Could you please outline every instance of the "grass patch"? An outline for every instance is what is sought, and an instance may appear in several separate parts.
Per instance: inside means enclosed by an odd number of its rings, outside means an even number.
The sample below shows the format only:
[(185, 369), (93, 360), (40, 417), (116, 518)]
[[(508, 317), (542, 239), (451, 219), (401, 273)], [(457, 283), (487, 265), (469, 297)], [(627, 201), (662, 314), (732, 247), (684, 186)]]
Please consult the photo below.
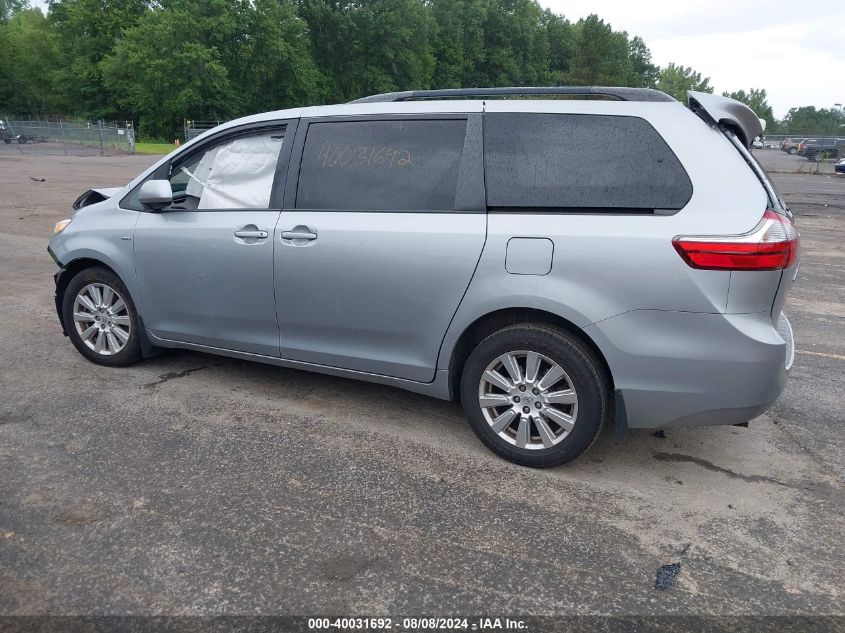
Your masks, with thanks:
[(135, 147), (135, 152), (138, 154), (167, 154), (177, 148), (173, 143), (160, 143), (136, 142)]

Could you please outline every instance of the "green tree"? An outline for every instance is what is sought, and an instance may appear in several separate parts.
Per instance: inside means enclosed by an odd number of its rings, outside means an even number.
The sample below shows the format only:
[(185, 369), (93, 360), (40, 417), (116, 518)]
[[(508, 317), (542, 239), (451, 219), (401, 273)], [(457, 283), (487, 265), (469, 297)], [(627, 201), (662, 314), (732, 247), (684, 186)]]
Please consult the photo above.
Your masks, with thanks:
[(527, 85), (542, 85), (548, 80), (548, 46), (547, 33), (541, 26), (543, 11), (535, 0), (486, 0), (487, 6), (484, 25), (484, 58), (476, 67), (473, 77), (477, 86)]
[(186, 119), (226, 119), (257, 111), (265, 111), (321, 101), (326, 95), (326, 80), (312, 58), (306, 23), (299, 17), (292, 0), (163, 0), (161, 5), (147, 11), (136, 25), (124, 31), (111, 53), (99, 65), (105, 85), (120, 106), (140, 121), (140, 132), (170, 139)]
[(655, 88), (660, 76), (660, 69), (652, 61), (651, 53), (649, 49), (642, 38), (638, 36), (634, 36), (630, 41), (629, 46), (629, 54), (631, 65), (631, 70), (628, 81), (626, 85), (633, 87), (638, 87)]
[(430, 9), (435, 26), (432, 42), (435, 65), (432, 87), (442, 88), (476, 87), (480, 80), (477, 71), (485, 59), (484, 35), (488, 5), (483, 0), (431, 0)]
[(842, 135), (844, 128), (840, 127), (845, 121), (840, 111), (834, 108), (824, 108), (818, 109), (814, 106), (792, 107), (781, 122), (782, 133), (791, 134), (824, 136), (829, 135)]
[[(168, 138), (178, 129), (185, 118), (224, 118), (234, 115), (242, 105), (243, 95), (234, 89), (220, 49), (211, 42), (227, 35), (209, 32), (215, 23), (225, 32), (228, 20), (226, 15), (217, 15), (218, 20), (212, 20), (208, 11), (198, 15), (185, 1), (168, 7), (150, 11), (143, 16), (136, 26), (126, 30), (115, 46), (114, 52), (103, 60), (99, 67), (106, 87), (115, 97), (118, 103), (138, 119), (141, 132), (160, 138)], [(225, 10), (225, 2), (219, 2), (215, 8)]]
[(371, 93), (416, 88), (426, 88), (431, 85), (435, 64), (431, 43), (435, 25), (426, 5), (418, 0), (299, 0), (299, 13), (306, 22), (310, 33), (313, 53), (318, 66), (328, 79), (328, 98), (333, 101), (344, 101)]
[(258, 112), (279, 109), (304, 104), (324, 102), (327, 90), (327, 79), (318, 69), (311, 53), (307, 25), (296, 13), (296, 6), (290, 0), (255, 0), (250, 12), (245, 49), (241, 61), (244, 67), (234, 74), (239, 78), (237, 88), (244, 93), (246, 110), (250, 112)]
[(14, 15), (28, 6), (26, 0), (0, 0), (0, 24), (7, 22)]
[(753, 110), (758, 117), (766, 121), (766, 131), (772, 133), (775, 127), (775, 119), (772, 108), (767, 102), (767, 94), (765, 89), (759, 89), (751, 88), (748, 93), (742, 90), (731, 92), (723, 91), (723, 96), (731, 98), (746, 104)]
[(548, 10), (544, 12), (542, 20), (546, 30), (549, 48), (548, 81), (549, 85), (566, 85), (571, 69), (571, 65), (576, 45), (576, 30), (570, 21)]
[(116, 118), (121, 114), (115, 104), (115, 95), (105, 89), (99, 64), (112, 50), (122, 31), (132, 27), (147, 9), (147, 0), (126, 0), (119, 2), (108, 0), (52, 0), (49, 5), (49, 18), (53, 25), (60, 53), (56, 71), (57, 98), (66, 113), (92, 117)]
[(657, 89), (667, 93), (683, 103), (687, 102), (687, 91), (690, 90), (712, 93), (714, 88), (709, 84), (709, 77), (702, 77), (701, 73), (695, 71), (690, 67), (686, 67), (669, 63), (665, 68), (661, 69), (659, 78), (657, 82)]
[(56, 113), (57, 109), (53, 67), (57, 60), (56, 37), (48, 21), (40, 10), (32, 8), (21, 8), (17, 6), (6, 22), (0, 24), (0, 108), (4, 111), (10, 113), (45, 116)]
[(359, 72), (360, 87), (358, 92), (349, 97), (387, 91), (429, 88), (433, 77), (435, 61), (430, 42), (434, 27), (434, 23), (425, 6), (417, 0), (363, 0), (359, 9), (352, 14), (359, 54), (356, 65)]
[(569, 82), (574, 85), (626, 86), (634, 73), (632, 61), (629, 55), (629, 44), (627, 36), (624, 32), (614, 32), (611, 26), (593, 14), (575, 24), (576, 33), (574, 54), (569, 75)]

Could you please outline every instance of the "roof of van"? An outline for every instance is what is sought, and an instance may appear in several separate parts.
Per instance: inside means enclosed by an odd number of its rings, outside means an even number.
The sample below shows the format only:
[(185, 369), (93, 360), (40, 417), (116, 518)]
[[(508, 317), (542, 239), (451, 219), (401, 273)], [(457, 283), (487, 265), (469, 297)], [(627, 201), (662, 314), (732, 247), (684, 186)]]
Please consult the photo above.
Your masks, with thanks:
[[(381, 115), (422, 113), (437, 114), (484, 112), (487, 101), (489, 109), (496, 102), (516, 111), (533, 111), (541, 102), (561, 112), (576, 110), (582, 113), (617, 114), (623, 103), (625, 113), (633, 115), (654, 112), (653, 108), (684, 107), (677, 100), (658, 90), (643, 88), (582, 86), (554, 86), (550, 87), (518, 87), (470, 88), (395, 92), (369, 96), (344, 104), (303, 107), (258, 114), (238, 119), (222, 125), (222, 129), (236, 125), (278, 119), (312, 118), (342, 116)], [(761, 121), (747, 105), (724, 96), (688, 91), (690, 108), (709, 123), (726, 125), (737, 130), (746, 146), (763, 132)]]
[(561, 96), (595, 98), (603, 98), (622, 101), (676, 101), (673, 97), (661, 91), (645, 88), (593, 86), (553, 86), (549, 87), (511, 87), (469, 88), (391, 92), (367, 96), (350, 102), (351, 103), (413, 101), (427, 100), (509, 98), (545, 96)]

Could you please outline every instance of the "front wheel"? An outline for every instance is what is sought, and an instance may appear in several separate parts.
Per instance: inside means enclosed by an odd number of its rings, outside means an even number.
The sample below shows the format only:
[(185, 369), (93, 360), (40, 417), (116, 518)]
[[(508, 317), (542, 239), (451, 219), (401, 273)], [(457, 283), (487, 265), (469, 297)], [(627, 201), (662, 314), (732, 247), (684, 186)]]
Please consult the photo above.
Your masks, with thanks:
[(608, 411), (608, 383), (603, 368), (590, 348), (570, 333), (546, 325), (528, 324), (507, 327), (487, 337), (473, 350), (464, 368), (461, 381), (462, 406), (474, 432), (495, 453), (514, 463), (535, 467), (552, 467), (572, 461), (588, 449), (599, 435)]
[(69, 337), (76, 348), (83, 356), (95, 363), (110, 366), (124, 366), (141, 359), (140, 335), (136, 309), (127, 289), (118, 276), (106, 268), (95, 267), (82, 270), (69, 282), (63, 297), (63, 320)]

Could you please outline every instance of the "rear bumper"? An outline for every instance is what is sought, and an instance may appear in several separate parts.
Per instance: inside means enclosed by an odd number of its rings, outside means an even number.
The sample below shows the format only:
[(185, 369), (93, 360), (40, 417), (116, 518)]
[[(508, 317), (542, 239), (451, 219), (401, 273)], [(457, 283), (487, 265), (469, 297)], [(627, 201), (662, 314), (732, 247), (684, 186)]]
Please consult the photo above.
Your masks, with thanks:
[(616, 388), (623, 393), (629, 428), (646, 428), (669, 426), (728, 425), (746, 422), (768, 409), (783, 390), (788, 372), (786, 365), (792, 346), (791, 329), (774, 326), (769, 312), (749, 314), (711, 314), (645, 310), (635, 310), (589, 326), (586, 330), (602, 351), (610, 367)]

